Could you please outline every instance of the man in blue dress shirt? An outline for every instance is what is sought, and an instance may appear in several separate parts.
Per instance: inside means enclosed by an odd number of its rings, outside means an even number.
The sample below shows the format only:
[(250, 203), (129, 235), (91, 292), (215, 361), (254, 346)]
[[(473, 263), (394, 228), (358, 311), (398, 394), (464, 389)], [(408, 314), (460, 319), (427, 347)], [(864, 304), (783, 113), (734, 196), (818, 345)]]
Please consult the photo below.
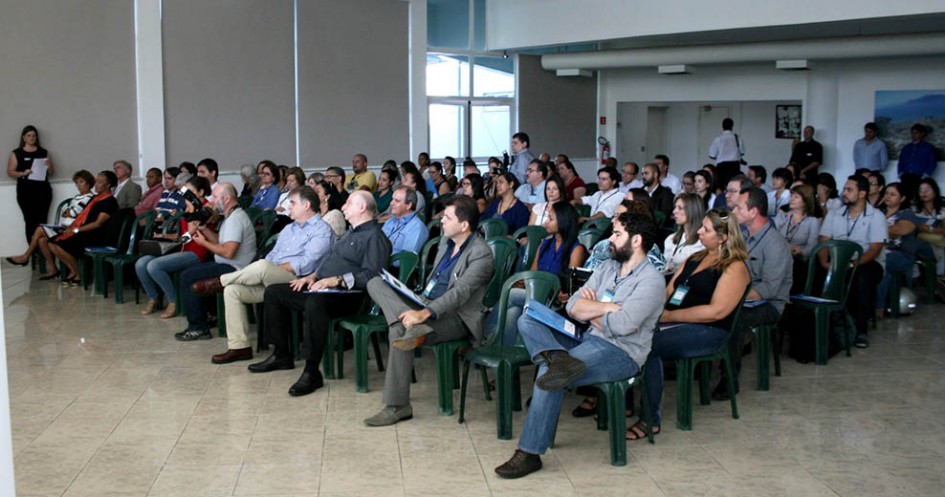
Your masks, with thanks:
[(419, 253), (429, 237), (427, 226), (417, 217), (416, 208), (418, 200), (416, 191), (412, 188), (402, 185), (394, 191), (390, 206), (391, 217), (384, 224), (382, 230), (392, 244), (392, 254), (404, 251)]
[(854, 165), (856, 169), (867, 169), (881, 172), (885, 170), (888, 164), (888, 151), (885, 143), (881, 140), (877, 138), (878, 131), (878, 127), (875, 122), (869, 122), (864, 125), (864, 137), (856, 141), (853, 149)]
[(548, 171), (547, 165), (542, 161), (535, 159), (530, 163), (526, 172), (526, 182), (517, 188), (514, 194), (517, 199), (523, 203), (530, 209), (533, 205), (546, 202), (544, 193)]
[(916, 123), (911, 128), (911, 134), (912, 142), (903, 147), (900, 153), (898, 164), (898, 172), (901, 179), (904, 174), (912, 174), (922, 177), (932, 177), (936, 166), (936, 152), (934, 146), (924, 140), (927, 134), (926, 128), (921, 124)]

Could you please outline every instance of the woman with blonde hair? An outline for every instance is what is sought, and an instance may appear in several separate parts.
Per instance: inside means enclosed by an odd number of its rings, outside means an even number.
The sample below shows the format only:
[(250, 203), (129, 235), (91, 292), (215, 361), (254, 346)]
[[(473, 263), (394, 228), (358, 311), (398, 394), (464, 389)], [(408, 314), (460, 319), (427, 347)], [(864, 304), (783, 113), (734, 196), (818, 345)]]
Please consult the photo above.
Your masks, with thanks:
[(702, 220), (705, 215), (705, 208), (703, 199), (696, 194), (682, 193), (676, 196), (672, 213), (677, 227), (676, 232), (670, 235), (665, 239), (663, 252), (666, 262), (664, 274), (672, 275), (678, 267), (682, 265), (690, 256), (704, 248), (699, 239), (698, 231), (701, 226)]
[[(724, 209), (712, 209), (704, 216), (698, 235), (705, 249), (694, 254), (679, 268), (667, 287), (665, 309), (660, 319), (661, 324), (674, 323), (653, 334), (652, 348), (644, 367), (647, 380), (646, 394), (653, 413), (653, 433), (659, 433), (661, 422), (660, 404), (663, 391), (663, 360), (673, 360), (717, 353), (726, 347), (734, 316), (750, 283), (750, 275), (745, 261), (748, 257), (746, 246), (735, 217)], [(636, 440), (646, 436), (646, 423), (641, 419), (627, 430), (627, 439)]]

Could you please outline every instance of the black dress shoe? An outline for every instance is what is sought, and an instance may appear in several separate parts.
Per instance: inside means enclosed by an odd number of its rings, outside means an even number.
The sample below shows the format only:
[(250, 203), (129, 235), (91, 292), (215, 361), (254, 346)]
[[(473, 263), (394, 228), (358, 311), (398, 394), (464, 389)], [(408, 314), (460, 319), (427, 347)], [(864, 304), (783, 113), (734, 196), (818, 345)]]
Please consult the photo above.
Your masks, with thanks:
[(13, 265), (20, 266), (25, 266), (29, 265), (29, 261), (21, 263), (17, 262), (11, 257), (6, 257), (6, 261)]
[(495, 468), (495, 472), (502, 478), (511, 479), (520, 478), (525, 476), (542, 468), (542, 462), (539, 455), (527, 453), (517, 449), (512, 457), (505, 463)]
[(60, 277), (61, 273), (60, 271), (56, 271), (55, 273), (48, 275), (46, 275), (39, 277), (40, 282), (41, 281), (46, 281), (56, 279)]
[(250, 364), (247, 368), (250, 372), (257, 373), (264, 373), (279, 370), (289, 370), (294, 369), (294, 361), (290, 358), (280, 358), (275, 354), (273, 354), (263, 361), (258, 363)]
[(323, 377), (319, 371), (309, 372), (307, 371), (302, 373), (302, 374), (296, 383), (291, 386), (288, 392), (291, 396), (303, 396), (313, 393), (324, 385)]

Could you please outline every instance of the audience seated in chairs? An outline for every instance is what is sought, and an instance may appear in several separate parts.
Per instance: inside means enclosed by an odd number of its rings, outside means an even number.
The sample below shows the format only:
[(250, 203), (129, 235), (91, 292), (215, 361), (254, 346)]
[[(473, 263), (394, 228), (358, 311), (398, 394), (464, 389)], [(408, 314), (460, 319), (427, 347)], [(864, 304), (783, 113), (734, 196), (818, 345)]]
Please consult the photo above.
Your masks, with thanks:
[(179, 168), (173, 167), (168, 167), (163, 174), (163, 190), (155, 207), (157, 214), (157, 219), (162, 221), (167, 218), (181, 211), (183, 198), (175, 184), (177, 177), (181, 172)]
[(793, 260), (792, 281), (791, 295), (803, 292), (807, 277), (808, 261), (814, 248), (818, 242), (820, 227), (820, 221), (815, 215), (814, 187), (806, 184), (801, 184), (790, 188), (790, 198), (787, 212), (780, 212), (775, 221), (778, 231), (785, 239), (789, 245)]
[[(659, 321), (667, 327), (654, 333), (651, 351), (645, 363), (646, 389), (650, 407), (653, 411), (652, 428), (654, 434), (659, 433), (662, 420), (660, 406), (664, 385), (663, 361), (719, 353), (727, 344), (734, 315), (751, 280), (746, 262), (748, 254), (735, 216), (724, 210), (713, 209), (707, 213), (698, 232), (705, 249), (693, 255), (677, 270), (665, 291), (665, 309)], [(627, 439), (634, 440), (646, 437), (643, 417), (627, 431)]]
[(537, 203), (532, 206), (528, 226), (543, 226), (547, 220), (551, 206), (560, 201), (566, 201), (564, 181), (558, 175), (549, 177), (545, 182), (544, 193), (545, 202)]
[(789, 170), (785, 168), (776, 168), (772, 174), (772, 182), (773, 188), (767, 193), (768, 199), (768, 211), (767, 216), (770, 218), (775, 218), (784, 211), (789, 210), (789, 206), (791, 194), (791, 185), (793, 182), (793, 176)]
[[(83, 211), (95, 195), (92, 191), (95, 184), (95, 178), (87, 170), (80, 170), (73, 175), (73, 182), (79, 192), (61, 209), (59, 225), (68, 228)], [(31, 257), (36, 250), (40, 250), (46, 260), (47, 274), (41, 276), (40, 280), (51, 280), (61, 275), (55, 265), (55, 260), (48, 244), (52, 230), (48, 234), (46, 228), (37, 225), (33, 233), (26, 251), (18, 256), (5, 258), (11, 264), (23, 266), (28, 265)]]
[(136, 216), (155, 209), (161, 197), (163, 189), (162, 184), (162, 178), (163, 174), (161, 170), (157, 168), (150, 168), (146, 174), (146, 182), (148, 189), (142, 196), (142, 198), (134, 208), (134, 211)]
[(585, 196), (587, 191), (585, 182), (578, 174), (573, 164), (564, 154), (557, 156), (560, 161), (556, 159), (556, 168), (559, 176), (564, 181), (565, 189), (565, 197), (570, 203), (576, 199), (580, 199)]
[(665, 239), (663, 252), (666, 262), (664, 274), (672, 275), (684, 262), (690, 255), (699, 251), (704, 248), (699, 240), (698, 232), (705, 214), (704, 202), (695, 194), (682, 193), (676, 196), (672, 213), (676, 226), (676, 231)]
[(884, 201), (885, 205), (881, 210), (885, 215), (888, 232), (885, 245), (885, 263), (883, 276), (876, 293), (876, 318), (881, 319), (887, 306), (898, 305), (898, 302), (886, 302), (892, 278), (904, 277), (910, 279), (915, 262), (918, 243), (917, 235), (919, 222), (913, 210), (909, 208), (910, 200), (903, 190), (903, 186), (898, 182), (887, 185), (885, 189)]
[(623, 198), (622, 192), (617, 188), (620, 178), (620, 176), (616, 169), (608, 166), (600, 169), (598, 172), (598, 184), (599, 190), (592, 195), (575, 198), (571, 203), (575, 205), (586, 205), (591, 207), (590, 214), (587, 218), (582, 217), (579, 220), (582, 224), (588, 220), (602, 218), (612, 218), (617, 207)]
[[(118, 204), (110, 191), (117, 183), (117, 178), (115, 174), (109, 171), (101, 171), (96, 178), (94, 187), (95, 195), (73, 222), (68, 229), (48, 240), (48, 246), (52, 254), (64, 264), (68, 271), (62, 281), (63, 285), (77, 286), (79, 282), (78, 258), (82, 256), (86, 247), (102, 245), (105, 240), (106, 232), (105, 226), (108, 219), (118, 211)], [(55, 268), (54, 264), (50, 267)]]
[(315, 185), (314, 189), (317, 194), (320, 201), (317, 211), (323, 220), (329, 224), (334, 232), (337, 240), (344, 236), (347, 231), (347, 223), (341, 209), (345, 202), (341, 200), (340, 194), (336, 193), (330, 184), (326, 181), (320, 181)]
[(530, 405), (516, 451), (508, 461), (494, 470), (502, 478), (520, 478), (542, 468), (541, 455), (546, 451), (554, 437), (565, 388), (626, 379), (636, 375), (646, 359), (663, 302), (664, 284), (659, 271), (650, 264), (646, 254), (656, 241), (657, 230), (651, 219), (643, 215), (623, 213), (614, 222), (610, 242), (613, 246), (612, 259), (601, 265), (586, 284), (568, 300), (567, 311), (574, 319), (590, 322), (590, 327), (577, 341), (526, 314), (518, 319), (519, 331), (533, 360), (539, 367)]
[(185, 216), (180, 218), (180, 228), (178, 232), (155, 236), (173, 240), (185, 235), (191, 236), (178, 251), (161, 256), (143, 255), (135, 262), (135, 270), (138, 280), (148, 297), (148, 301), (141, 313), (143, 315), (150, 315), (159, 307), (161, 292), (167, 300), (167, 305), (160, 317), (166, 319), (176, 316), (177, 289), (172, 279), (172, 274), (203, 262), (208, 256), (208, 250), (191, 237), (198, 231), (202, 223), (192, 216), (207, 205), (206, 195), (209, 191), (209, 183), (205, 178), (197, 176), (191, 178), (186, 185), (188, 194), (186, 197), (184, 210)]
[(513, 195), (519, 183), (515, 176), (510, 173), (505, 173), (495, 178), (496, 186), (496, 198), (489, 205), (482, 215), (483, 220), (495, 218), (499, 218), (505, 221), (508, 226), (508, 233), (511, 234), (520, 228), (527, 225), (529, 218), (529, 212), (526, 206)]
[(461, 180), (459, 189), (457, 193), (471, 197), (476, 201), (480, 214), (484, 212), (488, 206), (485, 196), (482, 176), (477, 173), (470, 173)]
[(259, 168), (259, 172), (261, 184), (259, 189), (255, 194), (250, 207), (258, 208), (264, 210), (270, 210), (275, 208), (279, 199), (280, 192), (277, 185), (280, 180), (279, 168), (271, 161), (265, 160), (260, 162)]

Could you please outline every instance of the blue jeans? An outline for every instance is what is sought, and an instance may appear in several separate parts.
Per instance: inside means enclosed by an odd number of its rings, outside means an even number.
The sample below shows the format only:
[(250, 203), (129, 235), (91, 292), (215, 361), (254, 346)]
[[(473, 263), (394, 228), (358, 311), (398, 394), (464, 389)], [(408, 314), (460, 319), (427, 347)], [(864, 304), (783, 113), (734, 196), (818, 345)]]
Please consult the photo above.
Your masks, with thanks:
[(157, 299), (159, 295), (159, 288), (169, 301), (174, 301), (176, 297), (176, 290), (170, 274), (179, 271), (200, 262), (198, 256), (192, 252), (179, 252), (158, 257), (154, 256), (143, 256), (135, 263), (135, 270), (139, 281), (150, 299)]
[[(518, 340), (518, 330), (517, 323), (519, 318), (522, 314), (525, 303), (526, 293), (524, 289), (516, 288), (512, 288), (509, 294), (508, 307), (507, 307), (505, 328), (503, 336), (503, 346), (508, 347), (514, 346)], [(498, 311), (498, 305), (488, 315), (484, 321), (484, 333), (488, 338), (495, 333), (497, 329), (499, 320)]]
[(661, 426), (661, 411), (660, 406), (664, 385), (663, 360), (673, 360), (719, 353), (726, 345), (729, 337), (727, 330), (702, 324), (685, 324), (674, 328), (654, 333), (652, 343), (652, 348), (645, 364), (646, 389), (650, 408), (653, 412), (653, 426)]
[[(586, 371), (567, 388), (630, 378), (639, 372), (639, 367), (623, 350), (599, 337), (586, 334), (580, 342), (553, 330), (524, 314), (518, 321), (519, 331), (534, 362), (539, 365), (538, 376), (543, 375), (548, 370), (541, 352), (552, 351), (566, 351), (572, 356), (584, 362), (587, 367)], [(528, 411), (518, 446), (520, 450), (533, 454), (543, 454), (548, 449), (555, 432), (565, 390), (546, 391), (534, 386), (531, 405)]]
[(188, 323), (188, 329), (192, 330), (203, 331), (209, 330), (209, 324), (205, 302), (215, 297), (203, 297), (195, 295), (191, 290), (191, 285), (195, 282), (220, 276), (227, 273), (233, 272), (237, 269), (230, 265), (213, 262), (205, 262), (185, 269), (181, 274), (182, 299), (185, 307)]
[[(886, 250), (885, 271), (876, 292), (877, 297), (875, 305), (875, 309), (886, 309), (889, 288), (892, 277), (899, 277), (902, 273), (911, 280), (914, 261), (900, 251), (894, 250)], [(890, 305), (898, 305), (898, 303), (890, 303)]]

